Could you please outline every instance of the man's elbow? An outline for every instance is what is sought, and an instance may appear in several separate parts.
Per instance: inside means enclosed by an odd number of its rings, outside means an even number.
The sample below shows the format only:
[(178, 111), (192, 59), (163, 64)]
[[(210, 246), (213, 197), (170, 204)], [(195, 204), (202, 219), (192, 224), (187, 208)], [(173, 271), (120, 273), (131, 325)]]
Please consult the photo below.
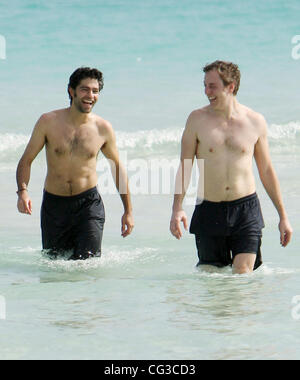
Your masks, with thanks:
[(26, 155), (23, 155), (20, 160), (18, 164), (18, 170), (20, 169), (29, 168), (31, 167), (33, 160), (32, 158)]
[(274, 178), (276, 175), (275, 169), (271, 163), (268, 164), (263, 166), (265, 167), (261, 168), (260, 168), (259, 172), (260, 178), (263, 183), (269, 180)]

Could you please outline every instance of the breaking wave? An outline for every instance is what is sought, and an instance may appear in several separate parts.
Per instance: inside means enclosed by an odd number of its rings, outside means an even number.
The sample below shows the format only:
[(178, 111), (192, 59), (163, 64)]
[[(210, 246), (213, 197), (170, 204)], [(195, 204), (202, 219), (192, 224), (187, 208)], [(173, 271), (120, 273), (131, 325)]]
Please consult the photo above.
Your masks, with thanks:
[[(120, 151), (127, 151), (130, 156), (135, 157), (178, 157), (180, 150), (180, 144), (183, 128), (169, 128), (167, 129), (161, 129), (144, 130), (133, 132), (116, 131), (117, 141), (118, 147)], [(269, 139), (271, 151), (275, 153), (287, 152), (292, 153), (300, 153), (300, 121), (296, 121), (283, 124), (271, 124), (269, 127)], [(0, 134), (0, 161), (2, 169), (5, 165), (16, 164), (20, 158), (29, 140), (29, 136), (23, 134), (5, 133)]]

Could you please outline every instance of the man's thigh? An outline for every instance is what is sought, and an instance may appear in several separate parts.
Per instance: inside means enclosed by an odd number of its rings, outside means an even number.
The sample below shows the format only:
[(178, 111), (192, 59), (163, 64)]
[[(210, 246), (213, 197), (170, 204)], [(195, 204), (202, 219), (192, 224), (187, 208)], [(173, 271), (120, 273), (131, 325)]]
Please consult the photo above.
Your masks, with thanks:
[(88, 220), (84, 221), (81, 225), (77, 227), (74, 239), (74, 255), (70, 258), (75, 260), (82, 259), (86, 259), (94, 256), (101, 257), (101, 249), (103, 233), (105, 218), (101, 218), (97, 219)]
[(195, 235), (197, 248), (199, 260), (198, 265), (212, 265), (218, 267), (222, 267), (230, 265), (232, 264), (230, 250), (225, 237), (201, 235)]
[(234, 272), (251, 272), (256, 269), (262, 264), (261, 247), (261, 236), (236, 236), (230, 239), (230, 247), (232, 252)]

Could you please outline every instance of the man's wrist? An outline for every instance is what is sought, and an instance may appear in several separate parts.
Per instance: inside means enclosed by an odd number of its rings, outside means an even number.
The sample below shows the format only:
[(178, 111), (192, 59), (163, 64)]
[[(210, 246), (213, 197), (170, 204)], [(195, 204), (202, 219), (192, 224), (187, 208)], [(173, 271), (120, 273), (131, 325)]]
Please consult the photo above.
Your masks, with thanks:
[(16, 193), (18, 195), (23, 192), (26, 191), (28, 192), (28, 189), (26, 188), (21, 188), (17, 190)]
[(175, 204), (174, 206), (173, 204), (172, 211), (174, 213), (175, 213), (183, 211), (183, 207), (182, 204)]
[(124, 214), (131, 215), (133, 212), (132, 208), (130, 209), (124, 209)]
[(288, 218), (287, 214), (279, 214), (279, 217), (280, 221), (284, 220), (288, 220)]
[(281, 207), (277, 209), (279, 217), (282, 221), (282, 219), (286, 219), (288, 218), (287, 213), (284, 207)]

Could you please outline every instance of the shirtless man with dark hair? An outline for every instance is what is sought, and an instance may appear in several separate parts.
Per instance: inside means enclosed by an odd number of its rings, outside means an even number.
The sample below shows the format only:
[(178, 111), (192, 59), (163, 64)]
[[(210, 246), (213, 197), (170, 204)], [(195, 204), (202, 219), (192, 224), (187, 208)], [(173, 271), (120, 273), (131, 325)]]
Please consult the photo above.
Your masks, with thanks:
[[(219, 267), (233, 265), (233, 273), (248, 273), (259, 267), (262, 262), (260, 247), (264, 223), (256, 190), (252, 164), (254, 156), (262, 183), (278, 212), (280, 220), (279, 227), (281, 245), (285, 247), (291, 241), (292, 231), (282, 199), (279, 182), (270, 158), (267, 134), (267, 125), (264, 117), (238, 102), (236, 96), (240, 82), (240, 73), (237, 65), (229, 62), (217, 61), (204, 67), (205, 77), (204, 83), (205, 92), (210, 104), (203, 108), (193, 111), (189, 116), (182, 139), (181, 162), (175, 183), (183, 189), (175, 193), (170, 228), (172, 234), (179, 240), (182, 235), (180, 223), (187, 229), (187, 218), (182, 206), (183, 201), (191, 174), (192, 164), (195, 157), (200, 160), (204, 160), (204, 177), (204, 200), (200, 200), (196, 206), (190, 226), (190, 232), (195, 234), (199, 260), (198, 265), (213, 265)], [(191, 162), (190, 166), (184, 163)]]
[(72, 252), (70, 259), (86, 259), (92, 256), (100, 256), (103, 229), (105, 218), (104, 208), (102, 200), (96, 186), (98, 182), (96, 168), (98, 154), (100, 150), (110, 162), (113, 176), (124, 206), (124, 214), (122, 218), (122, 236), (126, 237), (131, 233), (134, 225), (127, 175), (120, 161), (113, 129), (109, 122), (91, 112), (98, 99), (103, 85), (102, 73), (96, 69), (86, 68), (79, 68), (71, 76), (68, 88), (71, 104), (69, 108), (54, 111), (42, 115), (36, 124), (29, 142), (17, 168), (18, 204), (18, 209), (21, 213), (32, 214), (32, 203), (28, 193), (28, 185), (30, 178), (31, 164), (43, 147), (46, 146), (47, 165), (48, 170), (44, 186), (44, 194), (41, 212), (41, 223), (43, 248), (54, 258), (60, 253), (68, 251)]

